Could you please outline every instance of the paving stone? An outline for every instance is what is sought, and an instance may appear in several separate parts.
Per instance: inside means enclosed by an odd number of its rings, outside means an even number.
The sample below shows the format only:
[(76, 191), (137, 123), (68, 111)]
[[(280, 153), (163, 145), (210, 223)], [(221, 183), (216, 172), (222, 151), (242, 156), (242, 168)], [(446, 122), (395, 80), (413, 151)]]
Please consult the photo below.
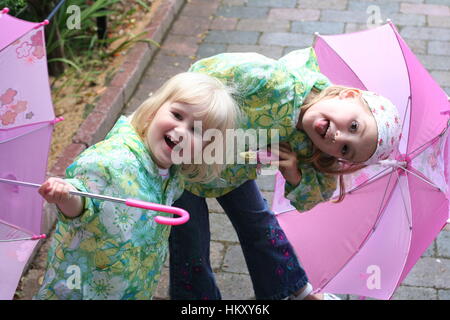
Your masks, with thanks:
[(214, 30), (209, 32), (207, 36), (204, 40), (204, 43), (212, 43), (233, 44), (256, 44), (259, 36), (259, 32), (249, 31), (228, 31)]
[(445, 55), (450, 56), (450, 42), (448, 41), (429, 41), (428, 44), (428, 53), (434, 55)]
[(424, 288), (404, 286), (400, 286), (393, 295), (392, 300), (437, 300), (437, 290), (432, 288)]
[(291, 46), (290, 45), (294, 44), (300, 48), (303, 48), (312, 45), (313, 35), (308, 35), (296, 33), (263, 33), (259, 41), (259, 44), (264, 45)]
[(416, 27), (409, 27), (409, 26), (402, 29), (400, 33), (403, 38), (419, 39), (428, 40), (435, 40), (439, 39), (441, 41), (450, 41), (450, 33), (448, 29), (444, 28)]
[(373, 10), (368, 10), (375, 8), (378, 10), (382, 17), (386, 17), (395, 13), (399, 12), (400, 7), (400, 3), (393, 2), (389, 1), (357, 1), (352, 0), (348, 2), (347, 11), (362, 12), (368, 15), (373, 14)]
[(446, 92), (449, 97), (450, 95), (450, 87), (445, 87), (443, 88), (445, 92)]
[(436, 254), (436, 241), (432, 241), (434, 242), (426, 249), (422, 255), (422, 257), (434, 257)]
[[(425, 3), (432, 4), (436, 4), (449, 5), (449, 4), (448, 0), (424, 0)], [(409, 0), (408, 0), (408, 2), (414, 2)], [(423, 3), (423, 0), (422, 1)]]
[(278, 59), (282, 56), (283, 52), (283, 47), (279, 46), (270, 46), (250, 45), (229, 45), (227, 48), (226, 52), (255, 52), (263, 55), (273, 59)]
[(199, 39), (195, 36), (189, 36), (169, 34), (169, 35), (164, 42), (161, 48), (173, 54), (184, 56), (194, 56), (198, 48), (198, 43)]
[(211, 266), (213, 270), (219, 270), (221, 267), (223, 263), (223, 259), (225, 254), (225, 248), (223, 244), (219, 242), (215, 241), (211, 241), (210, 246), (210, 256)]
[(393, 14), (385, 17), (387, 20), (387, 18), (391, 19), (397, 28), (400, 26), (410, 26), (421, 27), (426, 25), (426, 18), (424, 15), (400, 14)]
[(431, 27), (448, 28), (450, 28), (450, 18), (446, 16), (427, 16), (428, 25)]
[(247, 0), (246, 3), (248, 7), (273, 7), (288, 8), (292, 8), (296, 7), (297, 1), (298, 0)]
[(197, 51), (196, 58), (199, 59), (212, 56), (226, 51), (227, 46), (224, 44), (220, 44), (204, 43), (199, 46), (199, 47)]
[(450, 60), (448, 56), (434, 55), (416, 55), (417, 57), (421, 62), (427, 70), (437, 70), (450, 71)]
[(242, 250), (240, 245), (232, 245), (227, 248), (224, 259), (222, 270), (228, 272), (248, 274), (248, 270)]
[(366, 30), (368, 29), (367, 24), (351, 23), (346, 23), (345, 25), (345, 29), (344, 33), (351, 33)]
[(246, 4), (248, 0), (222, 0), (222, 5), (227, 6), (242, 6), (246, 5)]
[(218, 17), (214, 17), (213, 21), (211, 22), (210, 29), (213, 30), (234, 30), (236, 27), (238, 20), (237, 18), (229, 18), (220, 16)]
[(436, 241), (437, 245), (437, 256), (440, 257), (446, 258), (450, 258), (450, 231), (449, 231), (443, 230), (445, 231), (441, 231)]
[(237, 235), (227, 216), (223, 214), (210, 213), (210, 221), (211, 239), (217, 241), (239, 242)]
[(317, 21), (320, 16), (320, 11), (315, 9), (287, 9), (283, 8), (278, 9), (276, 8), (274, 9), (270, 9), (269, 16), (269, 20), (279, 20), (302, 21)]
[(188, 2), (183, 9), (181, 15), (184, 16), (199, 17), (197, 16), (208, 17), (214, 15), (219, 5), (219, 3), (213, 2), (207, 3), (209, 2), (194, 4), (195, 3), (190, 3)]
[(251, 31), (255, 31), (266, 32), (268, 31), (273, 32), (285, 32), (289, 31), (290, 25), (288, 21), (280, 20), (256, 19), (241, 19), (235, 28), (238, 30)]
[(222, 299), (225, 300), (251, 300), (255, 299), (254, 296), (253, 286), (249, 275), (243, 274), (237, 274), (231, 273), (221, 272), (216, 274), (216, 278), (217, 284), (221, 291)]
[(432, 71), (431, 74), (434, 79), (442, 86), (450, 86), (450, 72), (448, 71)]
[(216, 15), (219, 16), (239, 18), (255, 19), (266, 18), (270, 9), (266, 8), (245, 7), (239, 6), (221, 6), (217, 11)]
[(338, 22), (351, 23), (366, 23), (368, 20), (370, 15), (365, 12), (351, 11), (328, 10), (322, 10), (321, 12), (320, 21)]
[(416, 55), (419, 54), (426, 54), (427, 52), (427, 41), (423, 40), (409, 39), (405, 39), (406, 42), (411, 49)]
[(313, 34), (318, 31), (320, 34), (336, 34), (344, 32), (344, 23), (340, 22), (331, 22), (313, 21), (311, 22), (293, 22), (292, 24), (291, 31), (300, 33), (309, 34)]
[(450, 279), (450, 260), (441, 258), (438, 259), (434, 258), (426, 257), (420, 259), (403, 282), (404, 285), (422, 287), (429, 287), (441, 289), (450, 289), (450, 281), (447, 280)]
[(207, 31), (212, 21), (207, 17), (200, 17), (180, 16), (172, 26), (170, 33), (174, 34), (190, 36), (196, 36), (203, 33)]
[(400, 11), (403, 13), (421, 14), (439, 16), (445, 16), (449, 17), (450, 15), (450, 6), (446, 5), (426, 4), (412, 4), (408, 3), (404, 2), (406, 3), (402, 3), (400, 7)]
[(208, 208), (210, 213), (224, 213), (224, 211), (223, 209), (215, 198), (207, 198), (206, 200)]
[(346, 0), (298, 0), (298, 5), (296, 5), (300, 8), (321, 9), (325, 9), (342, 10), (346, 9), (348, 1)]
[(441, 300), (450, 300), (450, 290), (438, 290), (438, 299)]

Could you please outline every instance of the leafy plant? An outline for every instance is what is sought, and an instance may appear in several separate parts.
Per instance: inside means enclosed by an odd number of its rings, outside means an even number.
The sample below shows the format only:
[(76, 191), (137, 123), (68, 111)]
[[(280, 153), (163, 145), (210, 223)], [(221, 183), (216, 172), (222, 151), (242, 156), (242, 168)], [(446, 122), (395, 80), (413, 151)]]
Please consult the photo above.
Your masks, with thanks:
[(26, 0), (0, 0), (0, 9), (2, 9), (6, 7), (10, 9), (10, 14), (16, 16), (23, 10), (26, 8), (27, 4)]

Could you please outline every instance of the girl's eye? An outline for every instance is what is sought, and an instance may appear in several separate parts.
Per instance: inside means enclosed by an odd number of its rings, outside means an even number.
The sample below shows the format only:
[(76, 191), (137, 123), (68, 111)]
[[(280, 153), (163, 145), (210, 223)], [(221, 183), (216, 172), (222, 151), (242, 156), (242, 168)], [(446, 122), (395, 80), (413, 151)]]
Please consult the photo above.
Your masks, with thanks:
[(356, 132), (359, 126), (358, 122), (357, 121), (353, 121), (351, 124), (350, 129), (351, 132)]
[(181, 120), (184, 118), (177, 112), (172, 112), (173, 115), (176, 119)]
[(344, 157), (348, 152), (348, 146), (346, 145), (344, 145), (341, 150), (341, 153)]

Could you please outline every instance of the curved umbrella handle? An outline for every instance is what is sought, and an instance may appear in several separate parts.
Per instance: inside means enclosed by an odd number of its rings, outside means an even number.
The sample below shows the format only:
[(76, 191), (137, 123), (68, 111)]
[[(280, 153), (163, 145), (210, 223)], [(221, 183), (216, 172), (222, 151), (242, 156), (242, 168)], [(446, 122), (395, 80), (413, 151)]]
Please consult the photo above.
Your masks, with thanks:
[(132, 199), (126, 199), (125, 204), (128, 206), (140, 208), (171, 213), (181, 217), (175, 218), (171, 218), (159, 216), (155, 216), (155, 222), (160, 224), (173, 225), (180, 225), (186, 223), (189, 219), (189, 213), (185, 210), (180, 208), (164, 205)]

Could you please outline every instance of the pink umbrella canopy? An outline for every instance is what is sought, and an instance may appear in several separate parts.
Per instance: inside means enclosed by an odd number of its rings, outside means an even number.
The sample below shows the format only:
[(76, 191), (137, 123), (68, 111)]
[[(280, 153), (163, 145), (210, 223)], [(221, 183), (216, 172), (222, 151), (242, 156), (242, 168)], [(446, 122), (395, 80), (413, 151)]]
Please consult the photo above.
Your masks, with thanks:
[[(47, 161), (53, 127), (55, 120), (50, 93), (45, 46), (43, 23), (34, 23), (21, 20), (8, 15), (8, 9), (3, 9), (0, 13), (0, 82), (0, 178), (16, 180), (43, 182), (46, 175)], [(43, 200), (34, 189), (0, 183), (0, 299), (12, 299), (24, 268), (40, 237)]]
[(278, 220), (294, 247), (301, 263), (305, 269), (311, 282), (317, 291), (359, 295), (381, 299), (389, 299), (417, 261), (445, 225), (449, 216), (448, 159), (448, 111), (450, 107), (446, 94), (432, 78), (403, 40), (393, 24), (390, 22), (377, 28), (355, 33), (317, 37), (314, 46), (321, 71), (334, 83), (376, 92), (388, 98), (398, 107), (402, 120), (402, 137), (398, 150), (385, 163), (370, 166), (345, 178), (346, 196), (342, 203), (322, 203), (306, 213), (298, 213), (283, 196), (284, 182), (281, 174), (277, 174), (272, 210), (277, 213)]

